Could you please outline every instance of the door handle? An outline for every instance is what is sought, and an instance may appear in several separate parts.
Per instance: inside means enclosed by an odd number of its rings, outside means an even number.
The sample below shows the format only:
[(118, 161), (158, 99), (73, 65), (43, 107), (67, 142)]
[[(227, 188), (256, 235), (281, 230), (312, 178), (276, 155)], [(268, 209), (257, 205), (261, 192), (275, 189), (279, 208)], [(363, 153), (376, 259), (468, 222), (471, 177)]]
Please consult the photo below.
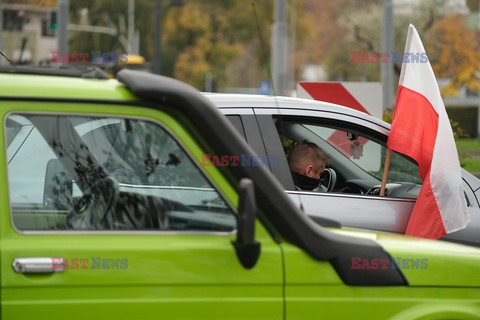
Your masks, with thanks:
[(12, 264), (14, 271), (18, 273), (46, 273), (63, 272), (65, 269), (65, 259), (58, 257), (28, 257), (24, 258), (15, 258)]

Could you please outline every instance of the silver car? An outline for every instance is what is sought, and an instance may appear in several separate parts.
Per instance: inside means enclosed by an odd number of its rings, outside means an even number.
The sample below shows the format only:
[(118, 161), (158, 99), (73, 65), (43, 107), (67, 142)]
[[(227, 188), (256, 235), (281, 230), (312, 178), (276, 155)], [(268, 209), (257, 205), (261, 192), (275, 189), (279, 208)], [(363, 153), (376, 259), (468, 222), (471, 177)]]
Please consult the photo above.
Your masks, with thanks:
[[(422, 183), (418, 175), (418, 166), (413, 160), (392, 151), (391, 162), (385, 196), (378, 196), (383, 172), (387, 138), (390, 130), (390, 124), (361, 112), (346, 107), (324, 102), (296, 98), (231, 94), (215, 94), (205, 93), (206, 97), (212, 101), (228, 118), (259, 156), (263, 159), (268, 159), (270, 168), (291, 198), (313, 219), (322, 218), (323, 223), (329, 219), (340, 222), (341, 226), (371, 229), (397, 233), (404, 233)], [(292, 177), (287, 162), (287, 156), (294, 143), (305, 139), (314, 142), (331, 155), (332, 160), (322, 179), (322, 183), (328, 188), (328, 192), (295, 191)], [(472, 220), (465, 229), (446, 235), (442, 239), (471, 245), (480, 246), (480, 210), (479, 206), (480, 188), (480, 180), (462, 168), (464, 191)]]

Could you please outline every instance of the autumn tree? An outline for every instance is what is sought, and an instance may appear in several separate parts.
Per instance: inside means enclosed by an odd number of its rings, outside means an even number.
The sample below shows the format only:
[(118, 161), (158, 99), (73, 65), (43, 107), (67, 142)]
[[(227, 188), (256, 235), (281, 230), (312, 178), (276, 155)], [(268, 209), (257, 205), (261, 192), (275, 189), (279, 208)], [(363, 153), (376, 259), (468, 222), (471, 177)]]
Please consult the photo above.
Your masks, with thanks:
[[(162, 74), (168, 76), (177, 78), (193, 85), (199, 89), (203, 88), (207, 74), (213, 75), (220, 86), (226, 82), (226, 70), (233, 60), (243, 53), (244, 45), (250, 43), (256, 27), (252, 20), (241, 20), (245, 17), (253, 16), (249, 2), (229, 0), (216, 1), (184, 0), (177, 6), (171, 1), (162, 1), (163, 6), (161, 11), (163, 17), (161, 54)], [(103, 1), (83, 0), (72, 1), (70, 7), (70, 23), (116, 28), (118, 33), (113, 35), (97, 33), (70, 31), (70, 51), (85, 52), (95, 51), (110, 52), (126, 52), (125, 42), (127, 33), (126, 29), (128, 6), (128, 0), (107, 0)], [(140, 54), (144, 56), (147, 61), (153, 61), (154, 27), (154, 1), (136, 0), (135, 5), (135, 27), (140, 33)], [(260, 4), (267, 0), (259, 0)]]
[(297, 37), (300, 41), (297, 55), (299, 60), (305, 63), (312, 63), (319, 64), (323, 62), (332, 47), (344, 41), (349, 32), (349, 28), (342, 20), (346, 12), (354, 12), (365, 6), (365, 2), (361, 7), (357, 1), (353, 0), (327, 0), (323, 1), (307, 0), (303, 4), (299, 16)]
[[(336, 23), (347, 29), (343, 37), (339, 38), (335, 44), (331, 46), (326, 54), (325, 63), (331, 80), (341, 79), (346, 80), (378, 81), (380, 74), (380, 63), (352, 63), (352, 50), (370, 53), (382, 51), (381, 43), (383, 12), (382, 5), (383, 1), (377, 1), (371, 2), (367, 5), (354, 0), (343, 0), (341, 6), (346, 9), (337, 12)], [(396, 12), (394, 20), (394, 32), (395, 38), (394, 51), (403, 52), (405, 44), (406, 34), (410, 23), (414, 24), (422, 37), (428, 33), (435, 21), (441, 18), (443, 14), (440, 9), (445, 0), (429, 0), (420, 2), (409, 14)], [(401, 63), (394, 63), (394, 69), (398, 77), (400, 73)], [(344, 50), (338, 49), (343, 47)]]
[(242, 54), (243, 48), (237, 40), (228, 31), (228, 18), (225, 14), (229, 7), (225, 1), (223, 7), (219, 5), (213, 5), (206, 3), (192, 1), (175, 10), (171, 10), (165, 20), (164, 27), (164, 44), (165, 74), (170, 74), (178, 79), (189, 83), (197, 88), (202, 89), (205, 83), (205, 79), (208, 74), (214, 77), (217, 83), (222, 86), (225, 81), (225, 69), (234, 58)]
[[(193, 85), (199, 89), (204, 89), (206, 75), (215, 78), (218, 90), (231, 86), (255, 87), (262, 81), (269, 80), (270, 75), (269, 65), (270, 61), (271, 33), (274, 1), (270, 0), (241, 1), (233, 0), (212, 1), (208, 0), (183, 0), (180, 7), (171, 1), (164, 0), (162, 10), (163, 22), (162, 26), (161, 65), (162, 74), (168, 76), (177, 78)], [(113, 27), (118, 30), (118, 34), (114, 35), (70, 31), (70, 51), (85, 52), (95, 51), (110, 52), (125, 52), (126, 23), (128, 8), (128, 0), (107, 0), (103, 1), (83, 0), (71, 1), (70, 10), (70, 22), (78, 24), (84, 23), (95, 26)], [(153, 15), (155, 1), (137, 0), (135, 4), (135, 28), (140, 32), (140, 52), (149, 62), (153, 61), (154, 25)], [(308, 20), (296, 19), (297, 48), (306, 48), (296, 52), (316, 51), (319, 47), (315, 44), (315, 49), (302, 46), (312, 28), (310, 22), (315, 21), (313, 16)], [(303, 17), (302, 7), (305, 0), (298, 0), (290, 2), (297, 4), (297, 17)], [(297, 70), (303, 59), (297, 59)], [(310, 43), (316, 44), (316, 39)]]
[(449, 84), (441, 90), (444, 96), (453, 96), (458, 94), (458, 89), (463, 86), (475, 92), (479, 90), (479, 80), (476, 74), (480, 69), (480, 51), (479, 35), (477, 31), (467, 29), (465, 21), (465, 17), (456, 15), (436, 22), (429, 39), (430, 46), (429, 57), (432, 62), (432, 66), (437, 77), (450, 78)]
[[(166, 17), (164, 27), (164, 46), (165, 71), (167, 75), (171, 74), (175, 77), (202, 89), (207, 75), (213, 76), (218, 88), (224, 88), (230, 85), (258, 85), (260, 71), (266, 69), (265, 64), (264, 53), (270, 50), (270, 33), (272, 9), (271, 1), (263, 0), (257, 0), (253, 5), (251, 2), (230, 0), (218, 1), (188, 1), (183, 7), (170, 11)], [(267, 39), (265, 43), (261, 43), (260, 38)]]

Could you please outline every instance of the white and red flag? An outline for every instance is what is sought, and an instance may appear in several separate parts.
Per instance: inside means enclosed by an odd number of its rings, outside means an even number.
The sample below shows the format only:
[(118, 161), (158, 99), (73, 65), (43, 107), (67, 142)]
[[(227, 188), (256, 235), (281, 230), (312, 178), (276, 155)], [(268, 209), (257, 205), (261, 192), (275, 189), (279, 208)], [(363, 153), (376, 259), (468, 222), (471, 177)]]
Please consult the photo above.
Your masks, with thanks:
[(419, 175), (424, 181), (406, 229), (406, 234), (421, 237), (438, 239), (445, 234), (465, 228), (470, 219), (466, 209), (466, 202), (463, 190), (461, 172), (458, 155), (451, 127), (432, 67), (428, 61), (416, 59), (421, 54), (425, 55), (425, 50), (415, 27), (411, 24), (409, 27), (399, 83), (392, 125), (387, 145), (390, 149), (406, 155), (417, 161), (419, 168)]

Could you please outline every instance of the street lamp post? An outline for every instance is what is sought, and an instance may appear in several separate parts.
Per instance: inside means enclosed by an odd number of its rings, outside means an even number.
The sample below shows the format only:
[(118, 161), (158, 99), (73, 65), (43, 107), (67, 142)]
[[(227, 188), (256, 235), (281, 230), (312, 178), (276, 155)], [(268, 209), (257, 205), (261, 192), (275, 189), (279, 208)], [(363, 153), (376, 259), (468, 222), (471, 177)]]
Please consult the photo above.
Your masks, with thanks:
[[(394, 40), (394, 22), (393, 7), (392, 0), (383, 0), (383, 21), (382, 44), (382, 51), (391, 54), (393, 50)], [(393, 60), (392, 62), (386, 63), (381, 64), (381, 76), (383, 88), (383, 110), (385, 110), (392, 107), (393, 103)]]
[(282, 96), (286, 94), (287, 66), (287, 53), (288, 43), (286, 25), (286, 0), (275, 0), (274, 17), (274, 21), (272, 33), (272, 54), (271, 52), (272, 66), (273, 88), (274, 94)]

